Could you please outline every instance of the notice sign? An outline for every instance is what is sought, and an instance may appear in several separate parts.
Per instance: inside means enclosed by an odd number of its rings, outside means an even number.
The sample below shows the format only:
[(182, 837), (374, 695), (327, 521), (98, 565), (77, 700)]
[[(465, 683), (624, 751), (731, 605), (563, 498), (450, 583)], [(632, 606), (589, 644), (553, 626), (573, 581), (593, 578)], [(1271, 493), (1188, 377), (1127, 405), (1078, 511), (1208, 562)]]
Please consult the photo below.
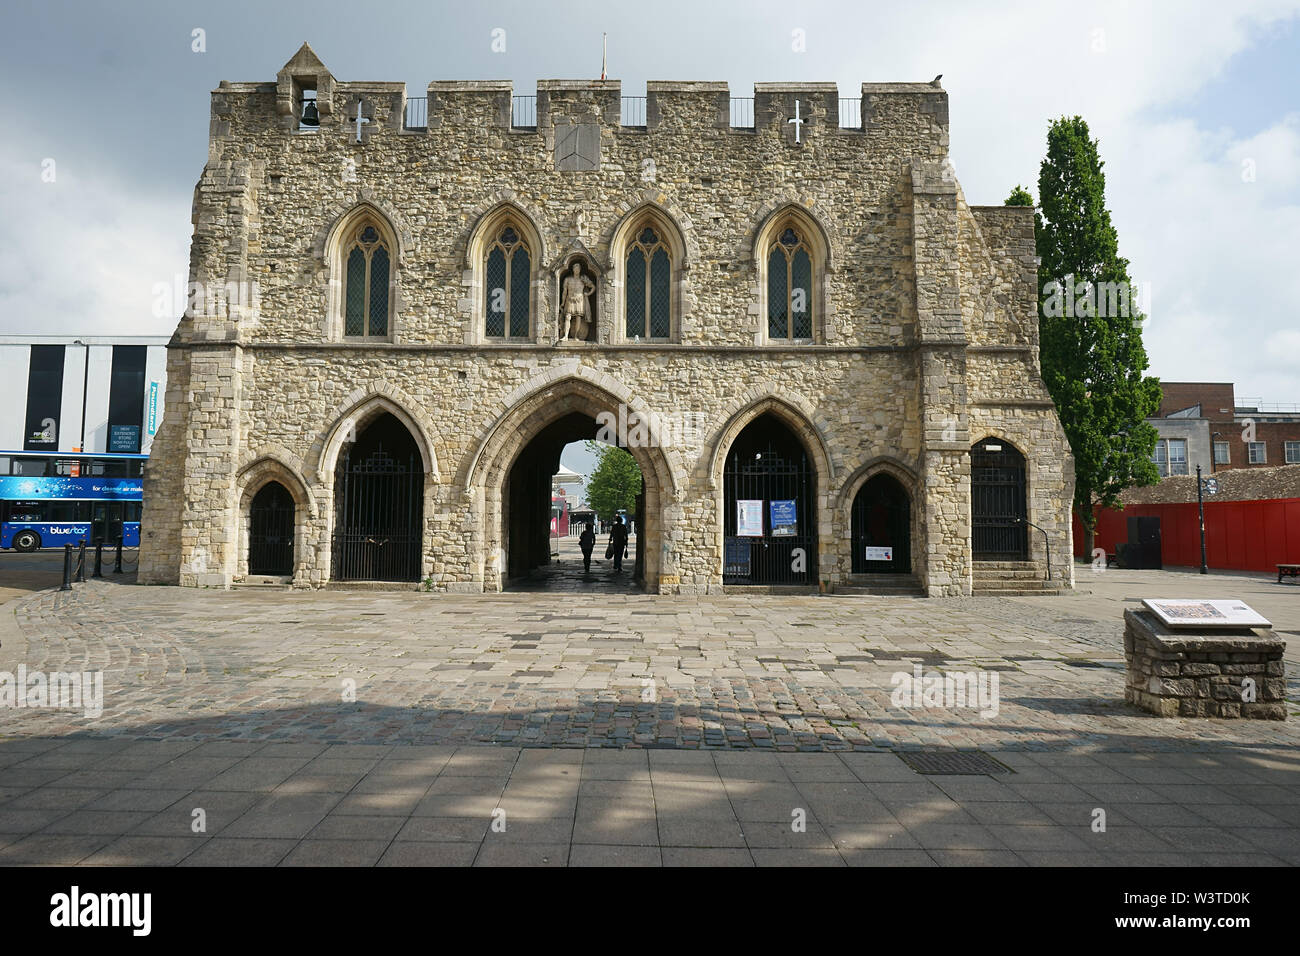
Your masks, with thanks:
[(108, 451), (114, 453), (138, 453), (140, 445), (139, 433), (141, 428), (137, 425), (109, 425), (109, 446)]
[(745, 537), (761, 537), (763, 533), (763, 519), (762, 508), (763, 500), (740, 500), (736, 501), (737, 513), (737, 535)]
[(865, 559), (868, 561), (892, 561), (892, 547), (877, 547), (867, 546), (865, 549)]
[(772, 500), (769, 504), (771, 536), (795, 536), (797, 532), (797, 515), (796, 502), (792, 500)]
[(1270, 627), (1270, 622), (1239, 600), (1161, 599), (1143, 599), (1144, 606), (1155, 614), (1166, 626), (1181, 628), (1214, 627)]
[(751, 574), (751, 542), (728, 537), (725, 542), (725, 557), (724, 574), (731, 576), (746, 577)]

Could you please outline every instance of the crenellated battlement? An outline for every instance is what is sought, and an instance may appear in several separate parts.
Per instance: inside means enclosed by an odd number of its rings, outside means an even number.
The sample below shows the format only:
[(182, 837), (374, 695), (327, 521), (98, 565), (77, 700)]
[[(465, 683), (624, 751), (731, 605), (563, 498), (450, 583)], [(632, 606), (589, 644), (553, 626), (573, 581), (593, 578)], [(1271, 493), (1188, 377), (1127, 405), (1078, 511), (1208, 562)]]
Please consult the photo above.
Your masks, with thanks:
[[(938, 136), (945, 144), (948, 130), (948, 94), (936, 83), (863, 83), (855, 96), (842, 96), (834, 82), (760, 82), (745, 96), (734, 95), (726, 82), (694, 81), (649, 81), (644, 96), (624, 96), (619, 80), (539, 80), (532, 92), (516, 91), (511, 81), (438, 80), (429, 83), (424, 96), (410, 96), (401, 82), (341, 81), (335, 78), (306, 43), (269, 83), (223, 82), (213, 93), (213, 139), (229, 137), (232, 113), (243, 112), (250, 123), (261, 116), (288, 133), (307, 135), (360, 127), (360, 143), (376, 135), (420, 136), (457, 124), (548, 136), (557, 126), (589, 123), (617, 134), (708, 129), (745, 135), (773, 129), (792, 142), (798, 125), (800, 140), (831, 136), (896, 132)], [(303, 122), (309, 102), (314, 105), (313, 126)]]

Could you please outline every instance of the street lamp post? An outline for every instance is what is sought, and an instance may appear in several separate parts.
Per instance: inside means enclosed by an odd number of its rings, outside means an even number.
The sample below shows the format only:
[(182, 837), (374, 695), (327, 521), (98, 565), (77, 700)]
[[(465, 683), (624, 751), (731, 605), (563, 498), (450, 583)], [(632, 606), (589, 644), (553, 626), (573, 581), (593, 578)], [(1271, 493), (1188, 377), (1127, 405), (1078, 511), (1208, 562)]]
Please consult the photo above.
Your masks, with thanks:
[(1206, 554), (1205, 527), (1203, 500), (1202, 470), (1201, 465), (1197, 464), (1197, 487), (1198, 509), (1200, 532), (1200, 547), (1201, 559), (1200, 574), (1207, 574), (1208, 570)]

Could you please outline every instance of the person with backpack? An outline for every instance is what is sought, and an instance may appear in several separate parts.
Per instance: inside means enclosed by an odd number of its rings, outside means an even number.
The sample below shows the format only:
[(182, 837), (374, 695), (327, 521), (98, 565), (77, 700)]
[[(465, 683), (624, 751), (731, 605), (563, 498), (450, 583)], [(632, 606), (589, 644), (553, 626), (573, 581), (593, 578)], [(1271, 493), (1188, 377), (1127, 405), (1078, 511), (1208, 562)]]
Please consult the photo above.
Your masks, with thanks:
[(610, 530), (609, 543), (606, 550), (606, 558), (613, 558), (615, 572), (621, 572), (623, 559), (626, 555), (628, 539), (628, 530), (621, 515), (615, 517), (613, 525)]

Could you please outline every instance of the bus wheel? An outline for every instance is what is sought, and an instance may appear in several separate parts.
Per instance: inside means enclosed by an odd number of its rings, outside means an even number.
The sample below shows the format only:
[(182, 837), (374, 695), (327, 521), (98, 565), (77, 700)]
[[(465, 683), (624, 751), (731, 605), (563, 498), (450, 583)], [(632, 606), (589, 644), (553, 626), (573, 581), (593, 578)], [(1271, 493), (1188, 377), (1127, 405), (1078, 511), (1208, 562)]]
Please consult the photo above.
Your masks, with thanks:
[(24, 529), (15, 534), (13, 540), (13, 546), (17, 551), (24, 552), (33, 552), (37, 550), (41, 547), (41, 538), (36, 532), (29, 529)]

